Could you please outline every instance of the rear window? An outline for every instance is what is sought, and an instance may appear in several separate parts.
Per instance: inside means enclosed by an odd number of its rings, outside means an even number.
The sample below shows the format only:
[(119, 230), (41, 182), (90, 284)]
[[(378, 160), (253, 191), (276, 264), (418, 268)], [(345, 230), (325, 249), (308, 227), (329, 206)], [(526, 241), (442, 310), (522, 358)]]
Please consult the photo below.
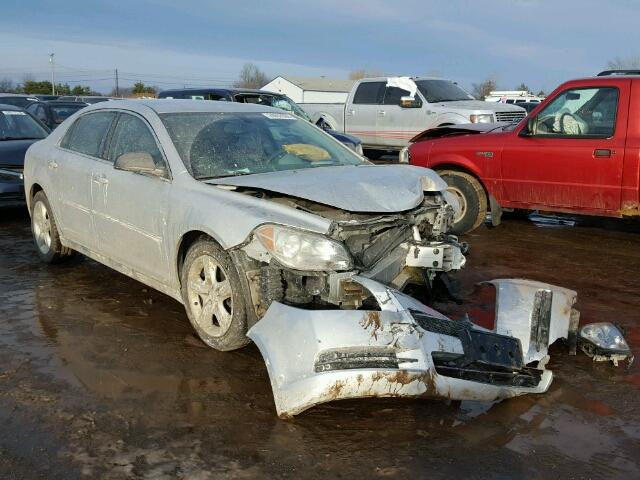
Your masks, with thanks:
[(356, 104), (381, 104), (384, 94), (385, 86), (385, 82), (365, 82), (360, 84), (354, 96), (353, 103)]
[(114, 112), (101, 112), (84, 115), (77, 119), (73, 125), (67, 132), (61, 144), (61, 147), (84, 154), (96, 157), (101, 157), (103, 144), (107, 133), (116, 115)]

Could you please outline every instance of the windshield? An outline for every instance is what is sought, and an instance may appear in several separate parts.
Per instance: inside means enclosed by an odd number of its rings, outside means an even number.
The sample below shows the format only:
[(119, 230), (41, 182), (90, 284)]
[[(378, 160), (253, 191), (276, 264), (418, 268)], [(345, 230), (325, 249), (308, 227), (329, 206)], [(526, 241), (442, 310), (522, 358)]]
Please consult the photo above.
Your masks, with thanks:
[(23, 111), (0, 110), (0, 140), (33, 139), (41, 139), (46, 137), (48, 132), (29, 115)]
[(369, 163), (314, 126), (287, 113), (237, 113), (199, 112), (195, 113), (173, 113), (160, 115), (179, 154), (189, 172), (197, 179), (202, 179), (329, 166), (342, 166)]
[(85, 107), (84, 103), (80, 103), (77, 105), (52, 105), (50, 108), (52, 116), (54, 123), (59, 124), (63, 122), (67, 118), (79, 110)]
[(474, 100), (473, 96), (472, 96), (456, 84), (448, 80), (415, 80), (418, 89), (429, 103), (434, 103), (450, 101), (459, 101)]

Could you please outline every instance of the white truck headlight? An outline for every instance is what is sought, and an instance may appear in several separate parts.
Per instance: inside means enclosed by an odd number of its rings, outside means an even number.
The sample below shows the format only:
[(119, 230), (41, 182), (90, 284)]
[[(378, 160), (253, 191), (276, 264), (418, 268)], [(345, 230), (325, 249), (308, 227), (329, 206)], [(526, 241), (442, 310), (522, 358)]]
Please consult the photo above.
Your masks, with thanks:
[(399, 155), (399, 163), (410, 163), (410, 156), (409, 147), (405, 147), (400, 150)]
[(282, 264), (287, 267), (298, 270), (321, 271), (328, 270), (332, 271), (347, 270), (353, 267), (351, 257), (343, 245), (322, 235), (307, 232), (273, 224), (267, 224), (257, 228), (255, 232), (257, 238), (264, 248), (270, 253)]
[(494, 121), (494, 116), (491, 114), (474, 114), (470, 115), (470, 122), (473, 123), (493, 123)]
[(629, 359), (633, 358), (631, 351), (622, 333), (618, 327), (608, 322), (600, 322), (586, 325), (580, 329), (579, 334), (580, 343), (582, 350), (596, 361), (609, 360), (613, 361), (616, 365), (619, 360)]

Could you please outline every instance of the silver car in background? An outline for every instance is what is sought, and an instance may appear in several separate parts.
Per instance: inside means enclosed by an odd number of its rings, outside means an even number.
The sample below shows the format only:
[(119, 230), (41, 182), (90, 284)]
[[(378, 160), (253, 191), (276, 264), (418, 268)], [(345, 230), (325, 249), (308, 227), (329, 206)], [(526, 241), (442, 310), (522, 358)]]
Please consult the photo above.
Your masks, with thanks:
[(438, 275), (461, 268), (466, 261), (456, 237), (448, 234), (456, 208), (444, 182), (432, 170), (406, 165), (373, 165), (313, 125), (275, 108), (233, 103), (178, 100), (105, 102), (87, 107), (65, 121), (49, 137), (28, 149), (24, 171), (25, 187), (37, 252), (45, 262), (59, 262), (77, 251), (183, 302), (190, 322), (204, 343), (219, 350), (236, 349), (254, 340), (265, 357), (279, 415), (288, 417), (319, 403), (340, 398), (375, 396), (423, 396), (491, 400), (547, 390), (553, 374), (544, 368), (548, 345), (576, 330), (575, 292), (533, 282), (495, 281), (499, 301), (495, 332), (461, 321), (453, 321), (402, 292), (413, 286), (426, 290)]

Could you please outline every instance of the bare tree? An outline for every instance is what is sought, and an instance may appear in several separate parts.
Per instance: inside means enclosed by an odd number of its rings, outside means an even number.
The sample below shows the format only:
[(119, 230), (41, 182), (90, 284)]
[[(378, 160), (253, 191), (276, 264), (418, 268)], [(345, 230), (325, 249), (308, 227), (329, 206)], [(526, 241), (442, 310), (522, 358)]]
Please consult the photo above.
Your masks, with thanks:
[(269, 80), (266, 74), (259, 69), (254, 63), (246, 63), (242, 68), (239, 74), (239, 79), (232, 85), (239, 88), (251, 88), (258, 89), (264, 86)]
[(349, 73), (349, 80), (359, 80), (363, 78), (367, 78), (374, 77), (384, 76), (384, 73), (378, 70), (372, 70), (359, 69), (353, 70)]
[(532, 92), (531, 91), (531, 89), (523, 82), (515, 88), (515, 90), (520, 91)]
[(490, 92), (496, 90), (497, 86), (496, 82), (493, 78), (489, 78), (479, 83), (472, 83), (472, 93), (475, 98), (480, 100), (484, 100), (486, 96), (490, 95)]
[(607, 68), (612, 70), (635, 69), (640, 69), (640, 56), (635, 56), (623, 57), (617, 57), (607, 62)]

